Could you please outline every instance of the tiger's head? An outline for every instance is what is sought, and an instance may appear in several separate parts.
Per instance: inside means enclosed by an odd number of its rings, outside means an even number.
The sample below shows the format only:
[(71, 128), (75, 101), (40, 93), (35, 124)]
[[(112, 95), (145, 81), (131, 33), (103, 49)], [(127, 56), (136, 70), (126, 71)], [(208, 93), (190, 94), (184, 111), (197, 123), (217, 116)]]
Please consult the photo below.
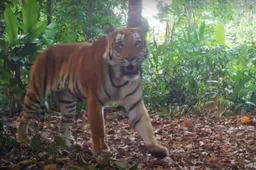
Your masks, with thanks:
[(105, 58), (107, 59), (110, 66), (114, 68), (115, 72), (122, 78), (129, 81), (138, 79), (140, 78), (142, 61), (143, 62), (147, 57), (148, 53), (148, 48), (146, 42), (146, 34), (148, 29), (146, 28), (139, 28), (141, 27), (133, 28), (113, 29), (113, 27), (108, 27), (108, 30), (105, 32), (109, 35), (107, 35), (108, 43), (108, 49), (106, 55), (105, 53)]

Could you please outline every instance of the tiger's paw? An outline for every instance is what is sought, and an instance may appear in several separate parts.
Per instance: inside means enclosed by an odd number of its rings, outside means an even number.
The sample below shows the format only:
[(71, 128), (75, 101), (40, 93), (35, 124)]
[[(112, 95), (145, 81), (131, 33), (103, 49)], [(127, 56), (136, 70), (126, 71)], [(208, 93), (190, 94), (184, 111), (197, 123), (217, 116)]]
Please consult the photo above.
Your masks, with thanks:
[(28, 144), (29, 141), (26, 133), (27, 131), (27, 123), (20, 122), (17, 133), (17, 141), (20, 143)]
[(29, 143), (29, 139), (25, 136), (18, 133), (17, 137), (17, 141), (20, 143), (24, 144), (28, 144)]
[(167, 148), (160, 145), (149, 145), (151, 146), (147, 146), (146, 149), (148, 153), (149, 153), (154, 157), (162, 159), (166, 157), (167, 156), (169, 156), (169, 152)]
[(110, 152), (110, 150), (107, 144), (104, 142), (104, 144), (103, 142), (101, 146), (95, 145), (93, 145), (92, 150), (92, 152), (97, 154), (98, 153), (106, 152), (106, 153)]

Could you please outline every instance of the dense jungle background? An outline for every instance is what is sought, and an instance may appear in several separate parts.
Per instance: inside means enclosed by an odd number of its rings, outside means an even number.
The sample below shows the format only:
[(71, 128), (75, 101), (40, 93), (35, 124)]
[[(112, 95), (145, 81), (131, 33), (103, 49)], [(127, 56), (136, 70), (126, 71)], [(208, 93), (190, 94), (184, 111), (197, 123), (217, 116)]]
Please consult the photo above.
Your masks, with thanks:
[[(153, 124), (162, 143), (173, 145), (168, 147), (174, 151), (172, 159), (165, 162), (152, 161), (141, 165), (144, 169), (165, 168), (181, 169), (188, 167), (233, 168), (243, 169), (256, 167), (255, 142), (256, 87), (256, 0), (156, 0), (157, 14), (153, 17), (144, 16), (150, 27), (147, 39), (150, 51), (150, 56), (143, 66), (143, 81), (144, 99), (151, 115)], [(0, 165), (16, 167), (20, 168), (24, 167), (32, 169), (39, 166), (32, 161), (24, 163), (32, 155), (38, 158), (39, 153), (43, 152), (44, 141), (37, 134), (33, 139), (31, 145), (34, 152), (24, 151), (27, 153), (20, 152), (20, 147), (15, 138), (15, 131), (16, 119), (21, 111), (23, 99), (29, 79), (29, 72), (31, 65), (41, 51), (54, 43), (94, 41), (103, 34), (102, 26), (107, 23), (111, 23), (116, 27), (126, 27), (128, 4), (127, 0), (31, 0), (0, 0), (0, 118), (0, 153), (4, 153)], [(135, 140), (140, 142), (139, 138), (117, 132), (109, 123), (108, 135), (121, 136), (135, 142), (128, 147), (134, 146), (135, 150), (119, 149), (114, 150), (117, 154), (115, 159), (109, 157), (99, 160), (85, 160), (82, 154), (73, 154), (76, 165), (72, 164), (72, 168), (102, 168), (107, 167), (115, 169), (127, 169), (129, 164), (113, 163), (118, 158), (126, 157), (125, 162), (138, 160), (139, 157)], [(56, 159), (65, 149), (62, 139), (53, 137), (54, 145), (51, 141), (51, 146), (58, 146), (54, 152), (49, 155), (54, 155), (54, 159), (46, 159), (44, 153), (40, 160), (46, 160), (51, 163), (50, 168), (54, 168), (60, 162), (71, 163), (69, 158)], [(204, 145), (214, 140), (219, 142), (217, 147), (213, 147), (224, 155), (215, 155), (211, 153), (209, 160), (205, 160), (209, 155), (202, 155), (198, 152), (187, 152)], [(48, 112), (58, 111), (58, 105), (50, 95)], [(80, 125), (79, 116), (86, 110), (82, 104), (77, 108), (78, 118), (75, 127), (76, 134)], [(230, 150), (226, 150), (227, 146), (223, 144), (223, 138), (227, 138), (230, 143), (234, 142)], [(207, 143), (202, 136), (205, 127), (208, 134), (216, 137), (210, 140), (206, 134)], [(233, 140), (223, 134), (212, 135), (212, 131), (218, 133), (227, 132), (233, 136)], [(123, 119), (120, 126), (116, 126), (129, 132), (129, 126), (122, 124)], [(18, 153), (17, 148), (22, 156), (14, 158), (10, 156)], [(107, 118), (115, 123), (117, 115)], [(218, 117), (214, 119), (202, 118), (206, 115)], [(248, 141), (253, 148), (243, 147)], [(49, 122), (43, 126), (54, 129)], [(195, 141), (196, 145), (191, 146), (187, 141)], [(182, 151), (174, 150), (183, 147), (184, 155), (180, 155)], [(153, 3), (150, 1), (144, 0), (143, 5)], [(124, 153), (137, 153), (130, 157)], [(129, 168), (135, 168), (140, 165), (136, 163)], [(178, 138), (179, 135), (186, 135), (185, 139)], [(233, 127), (242, 131), (230, 131)], [(57, 124), (54, 119), (49, 118), (53, 124)], [(195, 130), (188, 132), (192, 125)], [(224, 163), (215, 163), (219, 161), (228, 161)], [(120, 144), (113, 143), (113, 148)], [(175, 141), (181, 145), (174, 146)], [(248, 123), (248, 127), (240, 126)], [(202, 141), (197, 140), (200, 135)], [(223, 128), (217, 132), (217, 128)]]

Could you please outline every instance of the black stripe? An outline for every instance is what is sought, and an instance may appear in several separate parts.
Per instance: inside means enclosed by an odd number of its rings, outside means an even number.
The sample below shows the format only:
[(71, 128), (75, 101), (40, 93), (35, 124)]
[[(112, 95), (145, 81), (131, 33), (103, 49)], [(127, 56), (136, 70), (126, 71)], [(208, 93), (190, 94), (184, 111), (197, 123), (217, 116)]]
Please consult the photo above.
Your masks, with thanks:
[(132, 110), (141, 102), (142, 98), (141, 98), (131, 106), (128, 110), (129, 113), (131, 110)]
[[(122, 112), (127, 113), (128, 113), (124, 106), (120, 106), (122, 111)], [(128, 117), (126, 113), (125, 115), (127, 117)]]
[(117, 85), (114, 83), (112, 78), (113, 74), (113, 69), (112, 71), (111, 66), (108, 66), (108, 70), (110, 81), (112, 86), (116, 88), (120, 88), (126, 86), (129, 82), (130, 81), (126, 81), (124, 84), (120, 85)]
[[(32, 103), (29, 105), (36, 107), (34, 108), (38, 109), (40, 108), (41, 107), (36, 105), (36, 104), (40, 105), (40, 102), (37, 103), (38, 100), (34, 101), (34, 99), (32, 99), (30, 95), (26, 95), (30, 101)], [(23, 105), (28, 105), (24, 103)]]
[[(103, 84), (103, 88), (105, 93), (108, 97), (110, 100), (111, 97), (107, 90), (106, 89), (104, 85)], [(100, 69), (101, 73), (100, 71), (102, 77), (104, 77), (103, 69)]]
[(28, 112), (25, 112), (21, 115), (26, 119), (30, 119), (36, 117), (36, 116), (35, 112), (28, 114), (30, 115), (24, 115), (29, 113)]
[(29, 110), (35, 111), (37, 109), (32, 108), (31, 105), (24, 104), (24, 107)]
[(127, 94), (124, 98), (126, 98), (132, 95), (137, 91), (140, 86), (140, 84), (138, 84), (138, 85), (131, 93)]
[(78, 97), (77, 100), (77, 102), (82, 102), (84, 98), (86, 101), (86, 98), (81, 97), (83, 98)]
[(74, 105), (70, 105), (64, 107), (67, 109), (69, 109), (75, 107), (75, 102)]
[(72, 104), (73, 102), (74, 101), (63, 100), (59, 100), (58, 99), (59, 103)]
[(39, 100), (37, 100), (37, 99), (34, 95), (32, 98), (31, 94), (28, 94), (26, 95), (31, 102), (36, 102), (34, 103), (40, 104)]
[(131, 121), (132, 128), (133, 126), (135, 129), (136, 124), (140, 122), (141, 118), (141, 116), (139, 117), (138, 118)]
[(67, 115), (63, 114), (61, 115), (68, 119), (71, 119), (75, 116), (73, 115)]
[(79, 97), (77, 96), (76, 95), (72, 93), (70, 89), (68, 89), (68, 92), (75, 98)]
[(111, 98), (109, 93), (107, 91), (105, 87), (104, 86), (104, 91), (106, 95), (107, 95), (109, 99)]
[[(76, 80), (76, 86), (75, 87), (77, 88), (74, 89), (80, 98), (86, 99), (86, 98), (80, 90), (78, 86), (78, 84)], [(77, 89), (77, 90), (76, 91), (76, 89)]]
[(77, 96), (82, 96), (82, 95), (78, 87), (78, 85), (77, 81), (76, 81), (74, 90)]
[(73, 109), (68, 112), (73, 113), (76, 111), (76, 108)]
[(113, 55), (112, 57), (110, 50), (109, 52), (109, 56), (112, 61), (113, 57)]
[(98, 102), (103, 106), (104, 106), (104, 103), (97, 97)]

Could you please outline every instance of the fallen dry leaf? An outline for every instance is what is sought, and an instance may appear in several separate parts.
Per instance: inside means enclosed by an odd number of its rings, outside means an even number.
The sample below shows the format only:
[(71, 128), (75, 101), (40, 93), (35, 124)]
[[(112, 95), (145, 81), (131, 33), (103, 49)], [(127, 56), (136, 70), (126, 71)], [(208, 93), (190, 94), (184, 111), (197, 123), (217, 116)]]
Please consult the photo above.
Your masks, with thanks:
[[(221, 117), (210, 117), (205, 114), (189, 116), (170, 117), (162, 118), (151, 116), (152, 123), (155, 135), (159, 143), (167, 147), (170, 152), (170, 157), (160, 160), (154, 158), (143, 152), (145, 145), (136, 132), (133, 133), (127, 119), (121, 117), (119, 111), (106, 114), (106, 141), (111, 151), (111, 156), (108, 161), (113, 162), (118, 161), (128, 163), (132, 165), (139, 161), (138, 169), (154, 170), (159, 169), (174, 170), (179, 169), (183, 170), (188, 169), (240, 169), (251, 169), (255, 168), (256, 156), (255, 145), (256, 147), (256, 126), (247, 124), (249, 126), (243, 126), (237, 123), (238, 118), (234, 116), (229, 118)], [(77, 165), (78, 154), (86, 164), (94, 165), (96, 161), (91, 152), (91, 140), (90, 127), (87, 122), (83, 123), (83, 120), (86, 115), (79, 115), (74, 122), (72, 128), (72, 132), (77, 143), (67, 150), (57, 151), (54, 156), (47, 153), (46, 151), (49, 146), (41, 145), (42, 151), (34, 151), (28, 146), (22, 146), (4, 151), (0, 149), (0, 163), (1, 167), (16, 167), (31, 170), (27, 168), (35, 169), (54, 170), (60, 167), (63, 170), (69, 167), (75, 169), (84, 169), (82, 165)], [(47, 141), (53, 141), (55, 137), (59, 134), (60, 115), (57, 111), (46, 115), (45, 123), (50, 126), (46, 126), (40, 131), (45, 132)], [(18, 120), (14, 120), (7, 117), (1, 117), (5, 125), (15, 126)], [(29, 129), (30, 135), (35, 133), (32, 125)], [(191, 126), (193, 121), (193, 128), (186, 128)], [(114, 169), (113, 166), (105, 167)]]
[(247, 124), (249, 122), (250, 118), (248, 116), (244, 116), (240, 118), (240, 122), (243, 124)]
[(51, 165), (46, 165), (44, 166), (44, 170), (57, 170), (57, 168), (56, 164), (49, 164)]
[(189, 126), (190, 125), (190, 121), (188, 119), (184, 119), (184, 121), (183, 122), (185, 126)]

